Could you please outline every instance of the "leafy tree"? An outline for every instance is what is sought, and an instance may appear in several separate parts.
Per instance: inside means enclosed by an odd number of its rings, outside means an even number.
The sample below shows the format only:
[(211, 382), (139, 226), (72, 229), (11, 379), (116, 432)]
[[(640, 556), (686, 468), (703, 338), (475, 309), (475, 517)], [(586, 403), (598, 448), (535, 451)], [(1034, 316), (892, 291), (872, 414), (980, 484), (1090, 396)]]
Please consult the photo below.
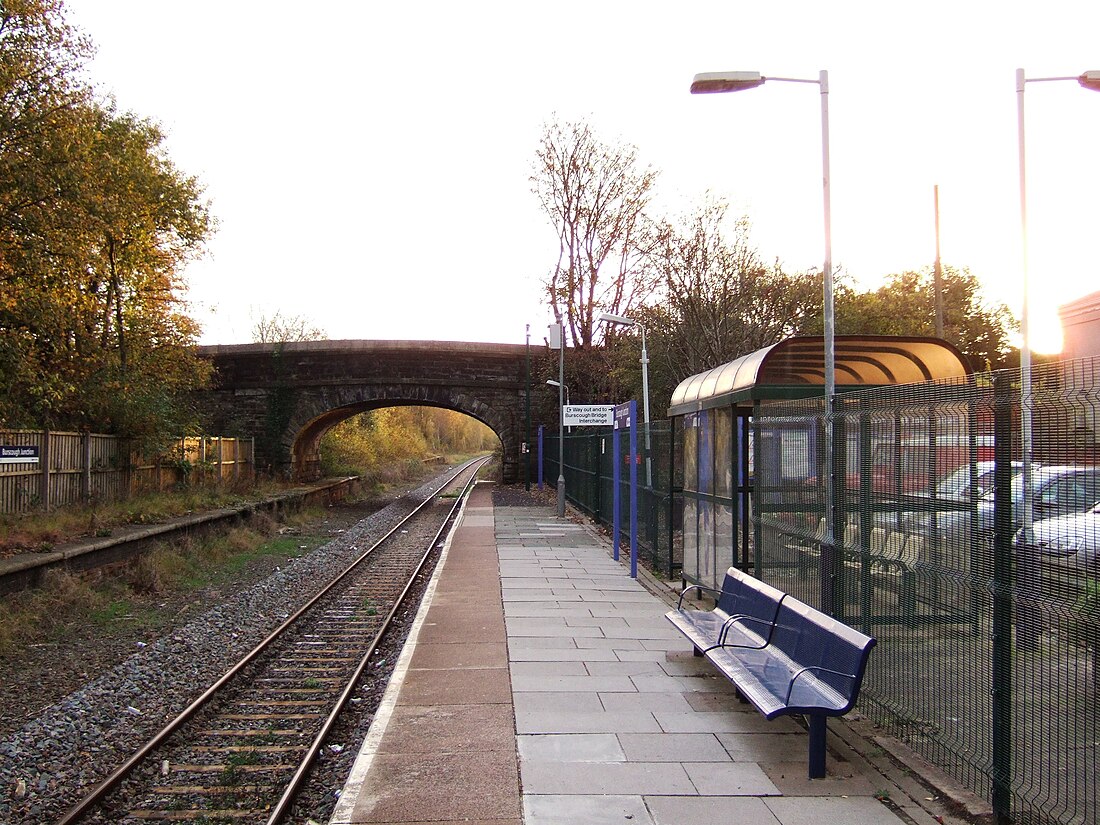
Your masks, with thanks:
[(199, 328), (183, 309), (182, 265), (200, 253), (214, 225), (196, 179), (183, 175), (164, 153), (162, 130), (150, 121), (94, 101), (80, 79), (81, 62), (91, 50), (88, 43), (64, 23), (62, 3), (49, 0), (0, 0), (0, 297), (0, 423), (11, 425), (102, 429), (149, 442), (186, 427), (191, 417), (183, 397), (206, 379), (208, 368), (192, 349)]
[(649, 287), (645, 252), (650, 242), (645, 216), (658, 174), (651, 168), (640, 169), (636, 147), (603, 143), (584, 122), (564, 123), (552, 122), (545, 126), (530, 179), (532, 190), (555, 229), (559, 243), (559, 256), (545, 284), (553, 315), (562, 322), (574, 347), (588, 348), (593, 344), (595, 316), (601, 309), (616, 314), (629, 313), (648, 296)]
[[(838, 293), (836, 307), (838, 331), (853, 334), (935, 335), (935, 309), (934, 276), (930, 266), (918, 272), (911, 271), (890, 275), (885, 285), (876, 290), (859, 293), (849, 290)], [(1008, 337), (1016, 322), (1005, 304), (990, 303), (984, 298), (978, 279), (967, 270), (948, 266), (943, 271), (944, 337), (971, 358), (976, 368), (1006, 366), (1011, 349)]]
[(272, 317), (262, 316), (254, 323), (252, 330), (253, 341), (259, 343), (280, 343), (317, 340), (323, 340), (327, 339), (327, 333), (319, 327), (314, 326), (312, 321), (302, 316), (284, 316), (281, 312), (277, 311)]
[(356, 415), (334, 426), (321, 440), (322, 465), (326, 474), (355, 473), (374, 474), (386, 466), (406, 461), (420, 461), (433, 455), (465, 454), (492, 449), (500, 443), (493, 431), (477, 420), (452, 410), (431, 407), (403, 406), (383, 408)]
[[(745, 217), (730, 221), (726, 202), (708, 197), (700, 207), (675, 222), (661, 222), (648, 260), (659, 281), (655, 299), (634, 314), (647, 329), (651, 404), (654, 411), (663, 410), (680, 380), (793, 335), (807, 333), (821, 315), (821, 278), (815, 275), (787, 274), (778, 261), (767, 263), (751, 243), (749, 220)], [(638, 341), (629, 339), (625, 348), (619, 346), (618, 338), (635, 339), (637, 331), (626, 331), (609, 336), (609, 351), (616, 366), (611, 371), (612, 379), (637, 389), (641, 385)]]

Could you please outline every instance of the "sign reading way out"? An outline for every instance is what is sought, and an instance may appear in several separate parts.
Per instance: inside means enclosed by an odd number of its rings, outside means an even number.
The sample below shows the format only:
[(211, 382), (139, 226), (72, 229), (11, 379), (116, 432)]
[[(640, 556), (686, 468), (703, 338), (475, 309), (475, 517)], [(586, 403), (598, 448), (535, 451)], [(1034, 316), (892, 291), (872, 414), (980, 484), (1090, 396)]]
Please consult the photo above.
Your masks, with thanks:
[(611, 426), (613, 422), (613, 413), (614, 407), (610, 405), (564, 405), (562, 423), (567, 426)]

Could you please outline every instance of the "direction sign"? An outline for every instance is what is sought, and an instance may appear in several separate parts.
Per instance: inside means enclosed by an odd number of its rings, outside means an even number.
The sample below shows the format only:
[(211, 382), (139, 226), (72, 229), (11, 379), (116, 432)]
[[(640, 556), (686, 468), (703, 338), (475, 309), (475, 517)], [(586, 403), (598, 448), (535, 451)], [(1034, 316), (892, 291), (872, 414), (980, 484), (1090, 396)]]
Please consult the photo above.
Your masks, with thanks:
[(611, 426), (613, 422), (613, 413), (614, 407), (610, 405), (563, 405), (563, 424), (567, 426)]

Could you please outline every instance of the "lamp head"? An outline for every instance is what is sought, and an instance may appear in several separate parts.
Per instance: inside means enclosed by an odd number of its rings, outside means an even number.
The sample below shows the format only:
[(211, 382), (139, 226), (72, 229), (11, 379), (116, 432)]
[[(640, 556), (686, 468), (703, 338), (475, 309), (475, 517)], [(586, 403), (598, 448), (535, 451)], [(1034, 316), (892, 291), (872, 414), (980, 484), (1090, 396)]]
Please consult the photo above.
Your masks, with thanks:
[(696, 74), (689, 89), (692, 94), (723, 93), (739, 91), (756, 87), (762, 85), (766, 79), (758, 72), (734, 71), (730, 72), (708, 72)]
[(596, 317), (596, 322), (599, 323), (605, 322), (611, 324), (615, 324), (625, 326), (636, 326), (636, 321), (623, 316), (619, 316), (604, 312), (602, 312)]
[(1100, 70), (1095, 70), (1091, 71), (1087, 71), (1078, 77), (1078, 82), (1082, 87), (1096, 91), (1100, 91)]

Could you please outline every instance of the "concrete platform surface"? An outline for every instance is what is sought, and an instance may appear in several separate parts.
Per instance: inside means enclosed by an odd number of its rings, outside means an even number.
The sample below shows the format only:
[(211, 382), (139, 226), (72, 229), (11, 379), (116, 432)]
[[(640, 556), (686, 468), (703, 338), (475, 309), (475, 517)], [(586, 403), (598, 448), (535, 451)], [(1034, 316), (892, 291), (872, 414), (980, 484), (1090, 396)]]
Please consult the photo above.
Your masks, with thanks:
[(626, 566), (611, 559), (609, 544), (586, 526), (556, 516), (552, 507), (493, 507), (490, 484), (478, 484), (436, 573), (390, 686), (330, 824), (336, 825), (400, 825), (471, 823), (506, 825), (709, 825), (722, 821), (748, 825), (885, 825), (932, 822), (920, 809), (894, 808), (880, 800), (879, 777), (863, 765), (845, 760), (831, 735), (826, 779), (807, 780), (807, 731), (790, 718), (766, 722), (751, 706), (740, 704), (730, 687), (663, 617), (669, 606), (631, 577)]

